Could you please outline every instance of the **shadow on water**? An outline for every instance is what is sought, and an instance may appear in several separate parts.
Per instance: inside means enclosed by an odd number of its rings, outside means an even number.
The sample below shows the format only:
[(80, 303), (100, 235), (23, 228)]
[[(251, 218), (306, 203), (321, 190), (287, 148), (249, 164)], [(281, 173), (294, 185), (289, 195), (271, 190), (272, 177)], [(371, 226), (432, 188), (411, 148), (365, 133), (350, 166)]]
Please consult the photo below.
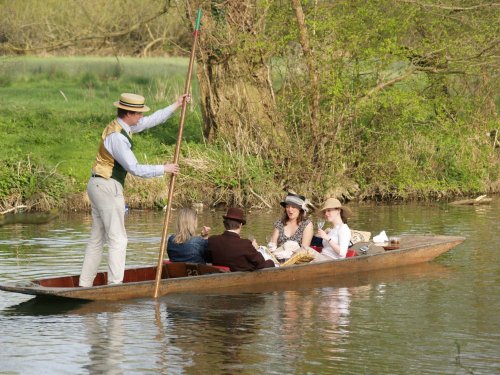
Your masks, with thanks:
[(16, 316), (20, 315), (31, 316), (57, 315), (64, 314), (89, 302), (86, 301), (62, 299), (58, 298), (36, 297), (16, 305), (10, 306), (3, 310), (2, 315), (9, 316)]
[(37, 297), (21, 303), (7, 307), (2, 311), (2, 315), (7, 316), (18, 316), (22, 315), (27, 316), (69, 315), (82, 315), (99, 313), (104, 312), (116, 312), (121, 310), (124, 305), (129, 305), (133, 301), (96, 301), (74, 300), (62, 298), (46, 297)]

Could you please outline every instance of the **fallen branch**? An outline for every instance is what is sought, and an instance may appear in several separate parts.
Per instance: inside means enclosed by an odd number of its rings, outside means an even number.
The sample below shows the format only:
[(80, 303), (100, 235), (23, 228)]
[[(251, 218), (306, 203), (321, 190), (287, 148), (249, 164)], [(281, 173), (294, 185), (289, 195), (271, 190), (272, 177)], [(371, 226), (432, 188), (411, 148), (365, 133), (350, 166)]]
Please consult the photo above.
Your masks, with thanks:
[(262, 197), (258, 194), (251, 188), (249, 188), (249, 191), (263, 202), (268, 208), (272, 208), (272, 207), (269, 203), (265, 201), (263, 197)]
[(450, 204), (455, 205), (472, 205), (487, 204), (491, 203), (492, 199), (493, 198), (489, 198), (485, 195), (481, 195), (474, 199), (468, 199), (451, 202)]
[(20, 206), (16, 206), (1, 212), (0, 211), (0, 215), (2, 215), (13, 211), (17, 211), (19, 209), (24, 209), (29, 207), (25, 205), (18, 205)]
[(411, 0), (400, 0), (401, 2), (410, 4), (414, 4), (423, 7), (435, 8), (440, 9), (452, 11), (466, 11), (473, 10), (486, 7), (496, 7), (500, 6), (500, 3), (489, 3), (487, 2), (480, 4), (467, 7), (449, 6), (440, 4), (436, 4), (424, 3), (419, 1)]

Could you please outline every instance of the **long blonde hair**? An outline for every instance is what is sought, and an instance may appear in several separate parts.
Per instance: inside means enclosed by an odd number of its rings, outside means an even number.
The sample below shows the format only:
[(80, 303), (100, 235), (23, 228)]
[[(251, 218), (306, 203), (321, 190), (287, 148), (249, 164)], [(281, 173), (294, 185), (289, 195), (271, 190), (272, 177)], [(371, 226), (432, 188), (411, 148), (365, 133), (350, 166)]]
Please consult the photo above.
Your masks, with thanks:
[(197, 226), (197, 215), (196, 211), (190, 208), (182, 208), (179, 212), (176, 222), (176, 232), (175, 236), (173, 240), (177, 244), (186, 242), (195, 235), (196, 230)]

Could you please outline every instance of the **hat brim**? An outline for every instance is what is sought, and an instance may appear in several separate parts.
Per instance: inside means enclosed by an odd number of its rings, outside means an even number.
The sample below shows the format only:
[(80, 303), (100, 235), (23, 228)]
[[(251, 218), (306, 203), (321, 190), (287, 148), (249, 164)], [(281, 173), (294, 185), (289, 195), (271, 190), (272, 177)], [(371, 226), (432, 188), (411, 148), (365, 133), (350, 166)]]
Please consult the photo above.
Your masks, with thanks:
[(301, 210), (303, 210), (303, 208), (299, 205), (296, 203), (284, 201), (282, 202), (280, 202), (280, 206), (284, 208), (286, 208), (286, 206), (291, 206), (296, 207)]
[(246, 224), (246, 220), (244, 219), (239, 218), (235, 217), (228, 216), (226, 215), (221, 216), (225, 219), (235, 220), (236, 221), (240, 222), (244, 225)]
[(145, 105), (143, 107), (139, 108), (132, 107), (123, 105), (118, 101), (117, 101), (112, 104), (115, 106), (115, 107), (129, 111), (136, 112), (146, 112), (150, 111), (150, 108)]
[(294, 202), (290, 202), (282, 201), (284, 202), (280, 202), (280, 204), (284, 209), (288, 205), (295, 207), (301, 210), (303, 210), (303, 208), (297, 204), (293, 203)]
[(342, 210), (346, 216), (346, 217), (350, 217), (352, 214), (352, 213), (351, 209), (346, 206), (332, 207), (334, 206), (324, 206), (320, 211), (324, 213), (325, 210), (330, 209), (334, 209), (338, 208)]

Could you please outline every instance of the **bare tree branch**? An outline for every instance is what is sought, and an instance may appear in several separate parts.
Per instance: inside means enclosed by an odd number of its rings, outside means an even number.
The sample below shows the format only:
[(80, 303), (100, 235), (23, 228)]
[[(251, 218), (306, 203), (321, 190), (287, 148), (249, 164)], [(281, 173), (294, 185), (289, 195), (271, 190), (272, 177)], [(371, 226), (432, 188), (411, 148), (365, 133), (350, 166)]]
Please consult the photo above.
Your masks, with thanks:
[(359, 98), (358, 103), (370, 97), (374, 94), (391, 86), (407, 78), (413, 74), (416, 70), (416, 66), (410, 66), (403, 74), (388, 81), (382, 82), (377, 85), (367, 92), (366, 94)]
[(5, 46), (12, 51), (19, 53), (25, 53), (43, 50), (52, 51), (67, 48), (75, 45), (81, 42), (93, 40), (105, 40), (125, 36), (140, 28), (145, 24), (165, 14), (168, 10), (168, 6), (166, 4), (159, 12), (146, 19), (141, 20), (130, 27), (116, 32), (110, 32), (106, 34), (100, 34), (80, 35), (52, 44), (24, 48), (18, 47), (10, 43), (6, 43)]
[(432, 4), (414, 0), (398, 0), (401, 2), (410, 4), (414, 4), (422, 7), (435, 8), (452, 11), (466, 11), (478, 9), (488, 7), (496, 7), (500, 6), (500, 3), (482, 3), (477, 5), (466, 7), (449, 6), (440, 4)]
[(487, 52), (493, 49), (500, 44), (500, 39), (497, 39), (494, 41), (489, 45), (484, 48), (476, 54), (471, 56), (461, 58), (457, 59), (449, 58), (448, 56), (446, 57), (447, 61), (452, 62), (465, 61), (477, 59), (481, 57)]
[(461, 70), (455, 70), (446, 68), (430, 67), (418, 67), (414, 70), (430, 73), (437, 74), (465, 74), (465, 71)]

